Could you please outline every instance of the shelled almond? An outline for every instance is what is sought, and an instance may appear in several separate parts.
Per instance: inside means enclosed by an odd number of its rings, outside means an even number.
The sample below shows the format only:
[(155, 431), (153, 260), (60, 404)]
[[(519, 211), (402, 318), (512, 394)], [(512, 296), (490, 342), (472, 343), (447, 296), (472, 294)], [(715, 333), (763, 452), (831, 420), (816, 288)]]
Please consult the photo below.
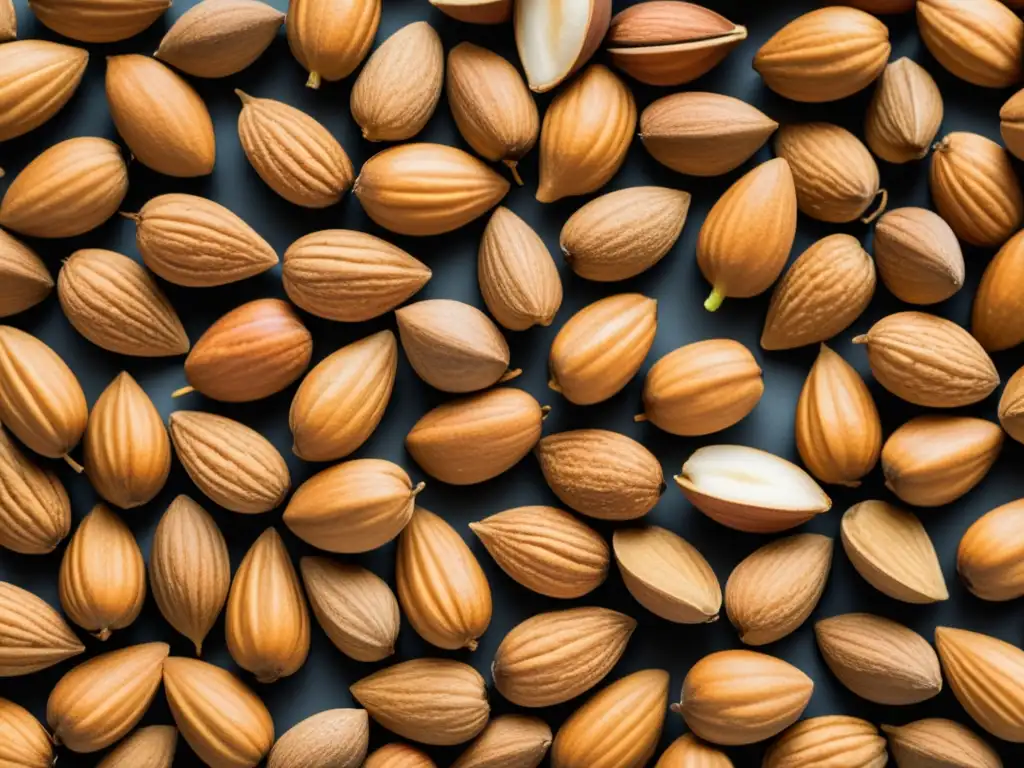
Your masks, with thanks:
[(42, 24), (59, 34), (72, 39), (90, 43), (106, 43), (122, 41), (137, 35), (155, 23), (171, 5), (170, 0), (144, 0), (140, 2), (128, 2), (124, 0), (86, 0), (82, 2), (72, 2), (68, 0), (32, 0), (29, 6)]
[(866, 116), (865, 127), (865, 140), (873, 152), (882, 159), (894, 163), (906, 163), (924, 158), (935, 139), (944, 115), (943, 101), (937, 83), (925, 69), (909, 58), (903, 57), (887, 65), (880, 78)]
[(0, 141), (6, 141), (30, 132), (46, 122), (62, 109), (79, 87), (90, 55), (83, 49), (42, 40), (24, 40), (0, 45)]
[(1021, 62), (1024, 55), (1024, 21), (998, 0), (976, 0), (966, 4), (953, 0), (920, 0), (916, 5), (918, 29), (925, 45), (935, 58), (954, 75), (976, 86), (1002, 88), (1018, 83), (1024, 73)]
[(1024, 594), (1024, 571), (1021, 567), (1021, 554), (1024, 549), (1024, 528), (1020, 525), (1024, 517), (1024, 503), (1018, 500), (1004, 504), (981, 516), (965, 532), (959, 544), (957, 556), (957, 571), (968, 590), (982, 599), (994, 601), (1012, 600)]
[(54, 281), (45, 264), (33, 250), (5, 232), (0, 231), (0, 318), (17, 314), (38, 304), (48, 296), (54, 287)]
[(903, 302), (919, 305), (934, 304), (950, 298), (964, 285), (965, 267), (962, 251), (953, 230), (940, 216), (924, 208), (908, 207), (888, 211), (876, 223), (872, 254), (880, 277), (887, 289)]
[(84, 652), (85, 648), (61, 615), (43, 599), (26, 590), (6, 582), (0, 582), (0, 678), (27, 675), (53, 666)]
[(6, 488), (6, 493), (0, 495), (0, 546), (24, 554), (46, 554), (52, 552), (69, 533), (72, 521), (70, 500), (64, 486), (54, 471), (40, 467), (25, 455), (11, 436), (0, 425), (0, 487)]
[(292, 53), (301, 66), (309, 72), (307, 87), (318, 89), (323, 81), (333, 82), (345, 78), (355, 70), (370, 51), (379, 25), (382, 9), (382, 0), (299, 0), (289, 4), (286, 25), (288, 42)]
[(1012, 348), (1024, 341), (1024, 317), (1021, 312), (1024, 308), (1018, 292), (1013, 288), (1024, 268), (1024, 233), (1017, 233), (1006, 242), (986, 267), (975, 295), (971, 319), (971, 333), (986, 351), (997, 352)]
[(30, 712), (14, 702), (0, 697), (0, 737), (4, 746), (1, 753), (5, 760), (12, 764), (29, 768), (47, 768), (52, 765), (55, 758), (53, 744), (49, 733)]

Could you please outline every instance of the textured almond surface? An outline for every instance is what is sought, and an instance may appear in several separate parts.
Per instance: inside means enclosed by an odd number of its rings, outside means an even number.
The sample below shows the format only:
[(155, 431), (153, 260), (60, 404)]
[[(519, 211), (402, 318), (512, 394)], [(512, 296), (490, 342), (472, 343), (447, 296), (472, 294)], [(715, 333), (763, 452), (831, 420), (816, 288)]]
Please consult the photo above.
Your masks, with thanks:
[(725, 753), (699, 740), (691, 734), (684, 734), (671, 743), (661, 756), (655, 768), (734, 768), (733, 763)]
[(318, 89), (321, 80), (334, 81), (347, 77), (364, 59), (372, 46), (381, 16), (382, 0), (298, 0), (289, 4), (286, 28), (289, 46), (296, 59), (310, 74), (307, 86)]
[(880, 77), (865, 119), (865, 142), (878, 157), (891, 163), (904, 163), (924, 159), (936, 136), (944, 115), (943, 100), (937, 84), (930, 74), (912, 59), (901, 57), (887, 66)]
[(805, 720), (791, 727), (768, 749), (763, 762), (764, 768), (808, 768), (827, 765), (854, 768), (883, 768), (889, 763), (885, 740), (874, 725), (858, 718), (843, 716), (824, 716)]
[(966, 587), (974, 594), (983, 599), (1001, 601), (1013, 599), (1024, 594), (1024, 538), (1021, 534), (1024, 529), (1020, 524), (1024, 517), (1024, 502), (1014, 501), (995, 508), (978, 519), (965, 532), (960, 542), (957, 557), (957, 570)]
[(1022, 91), (1018, 91), (1004, 103), (1000, 111), (1000, 132), (1007, 149), (1016, 157), (1020, 158), (1024, 153), (1024, 97)]
[[(25, 134), (40, 126), (60, 111), (78, 89), (90, 55), (82, 49), (42, 40), (22, 40), (3, 45), (0, 49), (0, 140), (5, 141)], [(0, 2), (0, 28), (5, 27), (3, 4)], [(5, 41), (4, 32), (0, 32), (0, 41)], [(13, 16), (13, 4), (9, 11)]]
[(403, 743), (397, 742), (382, 746), (370, 754), (364, 763), (362, 768), (437, 768), (436, 764), (421, 750)]
[(1019, 442), (1024, 442), (1024, 374), (1019, 368), (1008, 381), (1000, 398), (998, 409), (999, 420), (1004, 430), (1015, 440)]
[(122, 742), (99, 763), (97, 768), (172, 768), (178, 741), (178, 732), (174, 726), (164, 725), (154, 725), (138, 729)]
[(295, 725), (278, 739), (267, 760), (267, 768), (347, 768), (361, 765), (367, 753), (369, 737), (369, 722), (365, 710), (355, 709), (332, 709), (312, 716)]
[(964, 258), (955, 234), (948, 224), (935, 213), (923, 208), (909, 207), (889, 211), (878, 220), (873, 243), (873, 253), (880, 277), (888, 290), (904, 302), (921, 305), (937, 303), (951, 297), (962, 287), (965, 277)]
[(10, 316), (26, 310), (44, 300), (54, 287), (54, 282), (47, 267), (33, 250), (5, 232), (0, 231), (0, 318)]
[(958, 77), (977, 86), (996, 88), (1012, 85), (1021, 79), (1024, 50), (1024, 22), (998, 0), (974, 0), (966, 4), (953, 0), (920, 0), (916, 5), (918, 28), (922, 39), (929, 51), (945, 68)]
[(53, 31), (75, 40), (92, 43), (105, 43), (121, 41), (133, 37), (152, 25), (172, 5), (169, 0), (77, 0), (32, 0), (29, 5), (37, 19)]
[[(46, 602), (32, 593), (7, 582), (0, 582), (0, 678), (25, 675), (48, 668), (83, 652), (85, 648), (58, 612)], [(0, 746), (0, 757), (4, 756)]]
[(53, 551), (69, 532), (71, 525), (71, 510), (69, 497), (57, 474), (38, 466), (24, 454), (15, 441), (0, 426), (0, 546), (24, 554), (45, 554)]
[(537, 768), (545, 757), (552, 742), (551, 728), (540, 718), (521, 715), (505, 715), (492, 719), (479, 737), (456, 760), (451, 768)]
[(0, 699), (0, 759), (17, 768), (51, 768), (54, 759), (53, 748), (50, 736), (32, 714), (17, 704), (7, 699)]
[(915, 721), (902, 727), (882, 726), (883, 732), (887, 735), (891, 752), (898, 764), (918, 768), (1003, 768), (1003, 763), (994, 750), (984, 741), (963, 725), (947, 719), (934, 718)]
[(970, 328), (972, 334), (987, 351), (993, 352), (1002, 351), (1016, 346), (1024, 340), (1024, 303), (1014, 288), (1024, 271), (1024, 234), (1018, 233), (1005, 243), (985, 269), (974, 300)]

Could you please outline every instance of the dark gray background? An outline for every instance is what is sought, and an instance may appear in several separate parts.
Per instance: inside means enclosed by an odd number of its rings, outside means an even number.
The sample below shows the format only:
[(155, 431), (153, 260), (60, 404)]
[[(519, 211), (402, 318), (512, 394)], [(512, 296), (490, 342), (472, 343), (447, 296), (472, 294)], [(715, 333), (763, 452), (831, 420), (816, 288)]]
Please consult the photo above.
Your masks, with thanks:
[[(509, 334), (513, 365), (525, 371), (516, 383), (553, 407), (545, 433), (588, 426), (611, 428), (638, 438), (658, 456), (669, 477), (698, 446), (722, 441), (756, 446), (795, 459), (792, 423), (797, 396), (817, 350), (764, 354), (757, 346), (768, 298), (729, 301), (713, 316), (701, 308), (708, 288), (693, 259), (696, 237), (708, 208), (742, 172), (771, 155), (769, 147), (734, 174), (706, 181), (675, 174), (656, 164), (636, 141), (623, 169), (603, 191), (641, 184), (661, 184), (693, 192), (693, 204), (680, 241), (661, 265), (618, 286), (588, 283), (573, 275), (557, 255), (558, 231), (582, 198), (542, 206), (533, 199), (538, 170), (536, 150), (520, 165), (527, 186), (513, 189), (504, 202), (535, 227), (556, 256), (564, 279), (565, 300), (553, 327)], [(362, 140), (347, 110), (351, 80), (312, 91), (303, 87), (307, 75), (290, 55), (283, 33), (249, 70), (225, 80), (191, 80), (209, 105), (217, 129), (217, 165), (212, 177), (174, 180), (132, 163), (126, 210), (136, 210), (156, 194), (180, 191), (212, 197), (248, 220), (281, 253), (297, 238), (314, 230), (342, 227), (368, 231), (390, 239), (430, 265), (435, 275), (417, 298), (447, 297), (483, 306), (477, 285), (475, 255), (485, 218), (446, 236), (419, 239), (396, 237), (371, 224), (352, 195), (333, 208), (315, 213), (290, 205), (269, 190), (247, 164), (236, 134), (238, 103), (233, 88), (286, 101), (316, 116), (339, 138), (357, 168), (379, 147)], [(511, 627), (532, 614), (570, 605), (530, 593), (505, 576), (471, 535), (466, 524), (515, 505), (555, 503), (532, 456), (494, 482), (461, 490), (426, 478), (403, 450), (403, 437), (421, 414), (446, 398), (418, 380), (403, 357), (392, 402), (380, 427), (357, 455), (395, 460), (428, 485), (420, 501), (449, 520), (472, 545), (493, 585), (494, 619), (477, 652), (450, 654), (474, 663), (485, 675), (500, 640)], [(963, 589), (955, 574), (956, 545), (965, 529), (985, 511), (1020, 496), (1023, 447), (1009, 440), (999, 462), (980, 487), (949, 508), (923, 511), (921, 515), (938, 549), (952, 597), (943, 604), (919, 607), (892, 601), (868, 586), (853, 569), (838, 545), (829, 586), (812, 620), (852, 611), (872, 611), (906, 622), (930, 639), (935, 625), (948, 625), (986, 632), (1020, 645), (1023, 627), (1018, 603), (985, 604)], [(703, 440), (678, 439), (631, 420), (639, 405), (643, 374), (656, 359), (682, 344), (711, 337), (734, 337), (751, 348), (764, 369), (765, 397), (741, 425)], [(659, 333), (642, 371), (620, 395), (595, 407), (574, 407), (546, 388), (546, 357), (553, 335), (571, 314), (595, 299), (621, 291), (637, 291), (659, 298)], [(196, 396), (172, 402), (169, 394), (184, 383), (180, 360), (146, 361), (105, 353), (75, 334), (53, 299), (10, 321), (52, 344), (78, 374), (91, 404), (120, 369), (138, 378), (164, 416), (176, 408), (203, 408), (237, 418), (266, 434), (287, 455), (295, 486), (321, 468), (292, 457), (286, 415), (294, 387), (264, 402), (230, 407)], [(812, 118), (837, 121), (859, 134), (870, 90), (835, 104), (798, 106), (770, 93), (750, 66), (756, 49), (781, 25), (821, 3), (803, 0), (751, 3), (740, 0), (706, 0), (706, 5), (749, 27), (750, 37), (720, 67), (688, 88), (728, 93), (753, 103), (781, 123)], [(301, 672), (271, 686), (259, 686), (244, 672), (273, 713), (278, 735), (311, 713), (352, 704), (347, 685), (390, 662), (439, 653), (403, 625), (396, 658), (374, 666), (347, 660), (314, 625), (312, 653)], [(639, 627), (609, 681), (640, 668), (658, 666), (671, 671), (674, 698), (689, 667), (707, 652), (741, 646), (727, 619), (708, 626), (678, 626), (653, 617), (632, 600), (614, 569), (605, 586), (572, 604), (613, 606), (639, 619)], [(152, 53), (168, 26), (192, 3), (179, 0), (160, 22), (137, 38), (108, 46), (88, 46), (93, 55), (80, 90), (55, 119), (23, 138), (0, 145), (0, 166), (8, 171), (0, 190), (42, 149), (71, 136), (96, 135), (118, 140), (103, 97), (104, 55), (129, 52)], [(902, 710), (872, 706), (847, 692), (828, 672), (816, 649), (810, 622), (793, 635), (764, 649), (801, 667), (817, 683), (806, 716), (846, 713), (899, 725), (921, 717), (944, 716), (971, 723), (948, 690), (932, 701)], [(971, 130), (998, 139), (998, 109), (1011, 92), (979, 89), (951, 77), (924, 51), (911, 15), (889, 18), (895, 57), (909, 55), (935, 75), (947, 103), (942, 131)], [(280, 510), (261, 516), (231, 515), (202, 497), (176, 462), (166, 489), (151, 504), (123, 515), (147, 554), (156, 521), (175, 494), (190, 493), (215, 515), (229, 542), (234, 567), (265, 526), (278, 525), (294, 558), (313, 551), (280, 526)], [(706, 555), (723, 584), (734, 566), (767, 539), (720, 528), (693, 509), (673, 484), (648, 519), (682, 534)], [(194, 341), (224, 311), (256, 297), (284, 295), (278, 270), (220, 289), (192, 290), (164, 285)], [(423, 0), (386, 0), (377, 42), (412, 20), (427, 19), (439, 30), (447, 50), (463, 39), (486, 45), (517, 61), (511, 27), (478, 27), (451, 21)], [(73, 240), (34, 243), (55, 274), (63, 258), (81, 246), (110, 248), (137, 257), (132, 222), (116, 217), (100, 229)], [(0, 553), (0, 576), (57, 603), (56, 581), (63, 547), (45, 558)], [(82, 634), (90, 654), (148, 640), (169, 640), (175, 654), (191, 654), (190, 642), (170, 631), (150, 598), (139, 620), (104, 645)], [(892, 207), (928, 203), (927, 163), (880, 167)], [(395, 324), (391, 315), (358, 325), (335, 324), (303, 315), (315, 337), (315, 361), (350, 341)], [(0, 681), (0, 692), (44, 718), (47, 692), (71, 664), (30, 676)], [(858, 500), (888, 497), (877, 470), (858, 491), (829, 488), (835, 507), (805, 528), (836, 537), (842, 512)], [(849, 340), (901, 306), (881, 286), (867, 313), (832, 345), (867, 376), (865, 352)], [(967, 282), (961, 293), (933, 310), (966, 326), (975, 289), (991, 252), (967, 249)], [(824, 225), (801, 216), (794, 257), (814, 240), (844, 230), (869, 242), (870, 227)], [(887, 432), (919, 412), (870, 382)], [(418, 139), (464, 146), (444, 101)], [(76, 524), (97, 499), (87, 481), (54, 462), (71, 494)], [(394, 544), (353, 559), (393, 582)], [(17, 0), (20, 38), (60, 39), (36, 22), (23, 0)], [(223, 622), (218, 622), (205, 646), (205, 659), (236, 670), (223, 643)], [(555, 729), (581, 702), (575, 701), (539, 712)], [(738, 766), (759, 765), (762, 747), (729, 751)], [(1013, 351), (995, 358), (1004, 382), (1023, 360)], [(631, 84), (641, 108), (670, 90)], [(662, 747), (685, 730), (678, 715), (667, 715)], [(171, 722), (162, 694), (145, 718), (147, 723)], [(998, 393), (968, 412), (995, 419)], [(63, 752), (61, 766), (89, 766), (98, 759)], [(1021, 764), (1024, 750), (999, 743), (1007, 765)], [(441, 766), (452, 762), (458, 749), (431, 751)], [(515, 710), (493, 692), (492, 707), (496, 714)], [(176, 766), (196, 762), (182, 741)], [(373, 746), (392, 739), (374, 725)], [(613, 526), (594, 523), (608, 535)]]

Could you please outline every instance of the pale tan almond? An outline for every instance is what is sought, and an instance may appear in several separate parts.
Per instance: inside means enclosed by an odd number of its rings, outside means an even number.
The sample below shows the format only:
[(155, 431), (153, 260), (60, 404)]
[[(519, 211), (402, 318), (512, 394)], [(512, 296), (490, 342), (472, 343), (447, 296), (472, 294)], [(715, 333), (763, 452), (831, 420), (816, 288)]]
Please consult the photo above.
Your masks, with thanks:
[(50, 735), (31, 713), (12, 701), (0, 697), (0, 760), (18, 768), (51, 768), (55, 759), (53, 745)]
[(671, 743), (660, 758), (655, 768), (734, 768), (734, 764), (725, 753), (699, 740), (691, 734), (684, 734)]
[(955, 234), (948, 224), (935, 213), (926, 209), (909, 207), (889, 211), (879, 219), (875, 228), (873, 251), (877, 268), (883, 283), (902, 302), (921, 305), (938, 303), (951, 297), (963, 286), (965, 275), (963, 255)]
[(24, 454), (14, 440), (0, 427), (0, 546), (24, 554), (46, 554), (52, 552), (69, 533), (71, 526), (71, 510), (69, 497), (57, 474), (51, 470), (39, 467)]
[(819, 534), (798, 534), (763, 545), (739, 563), (729, 576), (725, 590), (725, 604), (727, 616), (738, 632), (741, 641), (747, 645), (760, 646), (774, 642), (793, 633), (806, 621), (817, 605), (825, 589), (830, 573), (833, 554), (833, 540)]
[(882, 731), (887, 735), (893, 758), (901, 768), (1003, 768), (1003, 762), (993, 748), (964, 726), (951, 720), (936, 718), (917, 720), (900, 727), (882, 725)]
[(532, 0), (516, 3), (513, 22), (518, 52), (531, 89), (536, 92), (546, 92), (555, 88), (586, 63), (597, 50), (608, 28), (611, 15), (612, 0), (556, 0), (552, 2)]
[(17, 15), (13, 0), (3, 0), (0, 4), (0, 42), (14, 41), (17, 37)]
[(1024, 538), (1020, 524), (1024, 517), (1024, 502), (1017, 500), (1002, 505), (984, 514), (967, 529), (960, 542), (957, 554), (957, 570), (966, 587), (975, 595), (985, 600), (998, 601), (1012, 600), (1024, 594)]
[(369, 723), (366, 711), (359, 709), (332, 709), (309, 717), (295, 725), (278, 739), (267, 760), (267, 768), (360, 768), (367, 753), (369, 740)]
[(1010, 153), (1019, 159), (1024, 155), (1024, 94), (1024, 90), (1017, 92), (1005, 102), (1000, 111), (1000, 132), (1004, 143)]
[(883, 768), (889, 763), (885, 739), (874, 725), (862, 719), (846, 716), (825, 716), (807, 719), (791, 727), (769, 748), (764, 757), (763, 768), (811, 768), (827, 765), (837, 768)]
[(124, 740), (100, 762), (97, 768), (172, 768), (177, 747), (178, 733), (174, 726), (166, 725), (152, 725), (137, 730)]
[(92, 43), (106, 43), (122, 41), (135, 36), (150, 27), (171, 5), (171, 0), (32, 0), (28, 4), (36, 18), (45, 26), (57, 33), (75, 40)]
[(0, 318), (7, 317), (24, 311), (42, 302), (50, 293), (55, 285), (47, 267), (35, 252), (27, 246), (5, 232), (0, 231)]
[(286, 27), (289, 46), (298, 63), (309, 72), (307, 87), (318, 89), (323, 80), (334, 82), (343, 79), (354, 71), (370, 51), (378, 28), (382, 7), (382, 0), (296, 0), (289, 3)]
[(884, 594), (894, 599), (913, 604), (926, 604), (947, 600), (949, 595), (935, 549), (923, 525), (913, 514), (882, 501), (863, 501), (849, 508), (843, 515), (841, 526), (841, 536), (845, 552), (855, 568), (866, 581)]
[(971, 322), (971, 333), (986, 351), (996, 352), (1012, 348), (1024, 341), (1024, 305), (1019, 292), (1013, 289), (1024, 274), (1024, 233), (1017, 233), (1007, 241), (986, 267), (974, 299)]
[(1017, 83), (1022, 78), (1022, 59), (1024, 55), (1024, 22), (1003, 4), (997, 0), (974, 0), (965, 4), (956, 0), (919, 0), (916, 6), (918, 29), (926, 47), (939, 63), (956, 76), (974, 85), (993, 88), (1003, 88)]
[(886, 66), (879, 80), (865, 119), (865, 141), (877, 157), (892, 163), (906, 163), (923, 159), (927, 154), (937, 134), (944, 115), (942, 96), (934, 79), (923, 67), (907, 57), (902, 57)]
[(917, 0), (847, 0), (847, 4), (875, 14), (895, 14), (906, 13), (914, 10), (914, 5)]
[[(9, 583), (0, 581), (0, 678), (27, 675), (53, 666), (84, 652), (85, 648), (59, 613), (41, 598), (28, 591)], [(0, 759), (3, 759), (3, 747), (0, 745)]]
[(1010, 437), (1019, 442), (1024, 442), (1024, 374), (1023, 369), (1018, 369), (1008, 381), (1000, 398), (998, 409), (998, 413), (1000, 424)]
[(416, 748), (406, 744), (397, 742), (382, 746), (370, 754), (364, 763), (362, 768), (437, 768), (436, 764), (430, 758), (427, 754)]
[[(88, 52), (82, 49), (43, 40), (23, 40), (0, 45), (0, 141), (6, 141), (30, 132), (46, 122), (62, 109), (75, 93), (84, 74), (89, 58)], [(0, 3), (0, 43), (13, 38), (14, 26), (5, 24), (5, 6), (9, 7), (13, 23), (13, 3)]]
[(256, 61), (274, 40), (285, 19), (286, 15), (260, 0), (203, 0), (182, 14), (164, 36), (154, 56), (188, 74), (205, 78), (222, 78), (239, 73)]
[(431, 4), (452, 18), (468, 23), (490, 25), (501, 24), (510, 20), (512, 16), (512, 0), (431, 0)]
[(492, 720), (476, 740), (453, 763), (452, 768), (537, 768), (544, 759), (552, 742), (551, 728), (540, 718), (521, 715), (503, 715)]
[(111, 56), (107, 60), (106, 89), (107, 99), (115, 126), (136, 160), (161, 174), (176, 177), (198, 177), (212, 173), (216, 158), (215, 138), (212, 120), (204, 101), (188, 83), (166, 66), (155, 59), (137, 54)]
[(329, 461), (343, 458), (354, 452), (371, 437), (383, 417), (391, 397), (397, 368), (398, 351), (396, 339), (390, 330), (384, 330), (341, 348), (320, 362), (306, 375), (295, 394), (289, 412), (289, 425), (293, 438), (293, 453), (307, 461)]

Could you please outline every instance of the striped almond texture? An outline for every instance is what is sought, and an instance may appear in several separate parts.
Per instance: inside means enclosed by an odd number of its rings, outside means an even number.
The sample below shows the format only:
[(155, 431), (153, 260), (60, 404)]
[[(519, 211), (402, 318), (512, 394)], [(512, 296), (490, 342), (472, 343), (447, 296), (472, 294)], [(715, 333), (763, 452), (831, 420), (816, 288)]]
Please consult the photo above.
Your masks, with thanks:
[(14, 440), (0, 426), (0, 546), (24, 554), (46, 554), (53, 551), (68, 534), (71, 526), (71, 509), (68, 494), (56, 473), (42, 468), (26, 457)]
[(45, 601), (28, 591), (6, 582), (0, 582), (0, 677), (13, 677), (30, 674), (50, 667), (84, 652), (85, 648), (59, 613)]
[(921, 0), (916, 6), (918, 29), (925, 45), (934, 57), (952, 74), (974, 85), (992, 88), (1003, 88), (1017, 84), (1024, 72), (1021, 61), (1024, 54), (1024, 23), (1007, 5), (996, 0), (972, 0), (968, 4), (957, 0)]
[(267, 760), (267, 768), (326, 768), (362, 765), (368, 749), (369, 735), (369, 718), (364, 709), (332, 709), (311, 716), (295, 725), (278, 739)]
[(49, 734), (31, 713), (12, 701), (0, 698), (0, 759), (4, 764), (21, 768), (51, 768), (55, 760), (53, 745)]
[(805, 720), (791, 727), (767, 750), (762, 768), (815, 768), (826, 765), (838, 768), (884, 768), (889, 763), (885, 739), (874, 725), (862, 719), (845, 716), (824, 716)]
[(5, 141), (30, 132), (50, 119), (64, 106), (77, 90), (89, 59), (89, 53), (82, 49), (43, 40), (24, 40), (7, 43), (0, 47), (0, 141)]
[(541, 718), (519, 715), (503, 715), (492, 720), (476, 740), (454, 762), (451, 768), (537, 768), (546, 755), (552, 742), (551, 728)]
[(354, 71), (370, 51), (378, 28), (382, 9), (382, 0), (297, 0), (289, 3), (286, 24), (287, 37), (292, 53), (302, 67), (309, 72), (307, 87), (319, 88), (321, 81), (335, 81), (343, 79)]
[(178, 741), (178, 731), (173, 725), (152, 725), (137, 730), (122, 742), (100, 762), (97, 768), (172, 768)]
[(0, 318), (10, 316), (24, 311), (41, 302), (50, 294), (54, 286), (54, 282), (45, 264), (33, 250), (5, 232), (0, 231)]
[(966, 727), (951, 720), (936, 718), (915, 721), (901, 727), (883, 725), (882, 730), (888, 737), (890, 750), (898, 765), (902, 764), (912, 767), (918, 764), (922, 768), (943, 768), (945, 764), (958, 768), (1003, 768), (1003, 762), (993, 748)]
[(107, 43), (121, 41), (135, 36), (151, 26), (171, 6), (171, 0), (31, 0), (28, 4), (39, 21), (55, 32), (72, 39), (90, 43)]
[(655, 768), (734, 768), (733, 763), (725, 753), (712, 746), (700, 741), (691, 734), (684, 734), (671, 743), (660, 758)]
[(436, 764), (423, 752), (416, 748), (400, 742), (395, 742), (381, 747), (371, 753), (363, 764), (363, 768), (437, 768)]

